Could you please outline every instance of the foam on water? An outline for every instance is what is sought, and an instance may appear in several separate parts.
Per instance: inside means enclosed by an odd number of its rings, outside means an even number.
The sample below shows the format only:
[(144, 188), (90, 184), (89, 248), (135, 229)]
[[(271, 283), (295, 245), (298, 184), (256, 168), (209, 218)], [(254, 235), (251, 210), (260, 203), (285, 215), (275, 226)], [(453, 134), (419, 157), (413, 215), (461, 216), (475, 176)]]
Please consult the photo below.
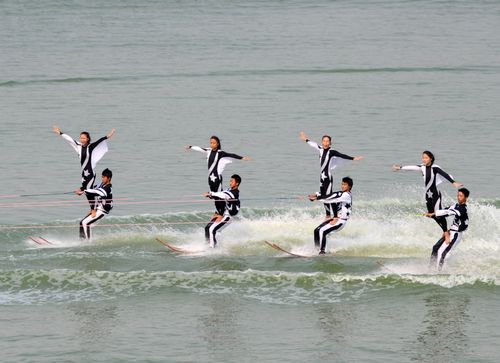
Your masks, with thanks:
[[(339, 255), (354, 256), (399, 257), (416, 257), (427, 253), (430, 247), (440, 236), (440, 230), (432, 220), (418, 215), (422, 213), (421, 203), (410, 202), (406, 203), (400, 200), (382, 200), (380, 201), (357, 201), (354, 211), (354, 215), (342, 232), (329, 236), (328, 245), (330, 251)], [(124, 217), (111, 217), (106, 220), (108, 226), (94, 229), (95, 240), (91, 242), (78, 240), (75, 222), (67, 221), (59, 223), (66, 228), (39, 230), (35, 225), (32, 229), (16, 231), (0, 230), (0, 239), (10, 247), (15, 248), (22, 239), (25, 247), (34, 245), (26, 236), (41, 234), (55, 243), (44, 248), (87, 246), (92, 245), (99, 246), (105, 244), (118, 245), (144, 243), (158, 234), (171, 242), (198, 249), (205, 245), (203, 227), (209, 215), (205, 213), (175, 213), (160, 215), (143, 215)], [(258, 253), (264, 240), (274, 241), (297, 252), (310, 252), (312, 247), (312, 231), (322, 220), (321, 210), (315, 206), (265, 209), (246, 209), (229, 227), (224, 230), (219, 239), (221, 249), (229, 253)], [(499, 209), (491, 203), (469, 203), (470, 225), (462, 243), (456, 251), (458, 255), (465, 253), (475, 259), (490, 258), (500, 251), (500, 238)], [(179, 222), (187, 222), (187, 224), (175, 224)]]
[(435, 286), (446, 288), (451, 288), (476, 285), (481, 286), (499, 286), (500, 276), (478, 276), (459, 274), (412, 274), (407, 272), (396, 275), (398, 267), (390, 264), (391, 274), (382, 269), (365, 274), (331, 273), (317, 272), (313, 273), (274, 271), (261, 271), (250, 269), (243, 271), (201, 271), (195, 272), (169, 271), (153, 272), (144, 270), (124, 272), (100, 271), (83, 271), (62, 269), (44, 270), (21, 270), (3, 271), (0, 280), (0, 304), (22, 304), (63, 303), (70, 301), (89, 300), (102, 300), (151, 293), (167, 289), (176, 292), (204, 294), (237, 294), (250, 299), (285, 304), (330, 302), (342, 299), (355, 299), (384, 290), (397, 288)]
[[(323, 220), (322, 211), (317, 206), (244, 210), (241, 216), (220, 234), (218, 249), (209, 249), (204, 239), (204, 221), (209, 218), (207, 213), (179, 213), (108, 218), (108, 226), (94, 229), (95, 241), (81, 241), (76, 238), (76, 228), (72, 221), (60, 222), (71, 229), (46, 229), (42, 234), (54, 244), (41, 247), (28, 240), (27, 235), (40, 232), (36, 229), (21, 232), (8, 230), (0, 232), (5, 252), (0, 260), (0, 299), (2, 304), (61, 302), (76, 300), (101, 300), (164, 289), (204, 294), (235, 293), (251, 299), (290, 304), (352, 298), (386, 289), (409, 286), (436, 286), (447, 288), (474, 286), (498, 286), (500, 281), (499, 268), (500, 216), (498, 207), (489, 202), (469, 203), (471, 223), (463, 241), (452, 253), (441, 274), (429, 269), (428, 263), (431, 247), (440, 236), (440, 231), (434, 221), (417, 215), (421, 210), (421, 204), (399, 200), (357, 201), (354, 216), (343, 231), (328, 238), (328, 255), (323, 258), (296, 259), (268, 247), (263, 241), (270, 240), (296, 253), (316, 255), (312, 238), (313, 228)], [(174, 244), (198, 253), (176, 255), (154, 240), (157, 236)], [(195, 223), (170, 225), (165, 223), (179, 220)]]

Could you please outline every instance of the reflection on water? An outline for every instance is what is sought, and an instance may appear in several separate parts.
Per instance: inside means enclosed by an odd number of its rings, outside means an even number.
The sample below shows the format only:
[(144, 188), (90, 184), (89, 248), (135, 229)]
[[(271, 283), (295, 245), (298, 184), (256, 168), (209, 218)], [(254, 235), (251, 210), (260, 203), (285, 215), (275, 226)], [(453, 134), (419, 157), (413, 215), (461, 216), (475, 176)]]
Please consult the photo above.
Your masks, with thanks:
[(77, 331), (75, 333), (80, 338), (82, 346), (94, 345), (97, 343), (101, 342), (111, 335), (113, 331), (118, 324), (117, 316), (118, 316), (116, 305), (99, 303), (85, 302), (71, 304), (67, 309), (74, 314), (73, 315), (72, 319), (75, 323)]
[(248, 351), (244, 340), (241, 336), (242, 328), (238, 320), (241, 309), (242, 308), (235, 303), (235, 299), (229, 296), (221, 295), (216, 296), (210, 296), (206, 298), (206, 307), (209, 308), (207, 313), (200, 316), (199, 321), (200, 334), (202, 338), (207, 344), (207, 350), (212, 357), (213, 361), (238, 361), (240, 357)]
[(343, 361), (348, 360), (351, 351), (348, 347), (352, 346), (353, 327), (356, 325), (357, 319), (352, 306), (348, 304), (327, 304), (316, 307), (317, 319), (316, 325), (321, 333), (321, 338), (318, 342), (318, 348), (315, 353), (317, 361)]
[(469, 340), (465, 332), (465, 327), (471, 321), (468, 311), (470, 303), (470, 297), (460, 294), (453, 294), (448, 291), (434, 293), (426, 297), (424, 301), (427, 311), (422, 324), (426, 326), (418, 335), (415, 352), (412, 360), (416, 361), (437, 362), (455, 362), (469, 352)]

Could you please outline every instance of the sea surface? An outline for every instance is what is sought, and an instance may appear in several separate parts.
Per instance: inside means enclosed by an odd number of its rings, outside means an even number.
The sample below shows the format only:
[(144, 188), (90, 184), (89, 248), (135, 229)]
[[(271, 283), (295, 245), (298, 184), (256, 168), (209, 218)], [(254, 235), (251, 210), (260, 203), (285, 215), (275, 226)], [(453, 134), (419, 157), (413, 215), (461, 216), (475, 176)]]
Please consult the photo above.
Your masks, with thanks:
[[(500, 334), (500, 209), (498, 160), (500, 156), (500, 1), (356, 1), (188, 1), (18, 1), (0, 1), (0, 362), (498, 362)], [(423, 178), (416, 172), (393, 173), (392, 164), (419, 164), (422, 150), (433, 150), (437, 164), (469, 188), (470, 227), (440, 273), (427, 265), (431, 247), (441, 235), (437, 224), (419, 215), (425, 211)], [(318, 154), (298, 137), (301, 131), (319, 143), (323, 134), (331, 134), (335, 150), (364, 159), (335, 170), (335, 184), (347, 175), (353, 177), (353, 216), (341, 233), (329, 236), (326, 257), (294, 258), (266, 246), (266, 239), (296, 253), (315, 256), (312, 231), (323, 220), (323, 207), (304, 198), (319, 188)], [(87, 242), (78, 240), (78, 223), (87, 213), (86, 201), (70, 193), (80, 185), (80, 163), (74, 151), (51, 129), (55, 125), (76, 139), (84, 129), (96, 140), (116, 128), (107, 153), (96, 168), (113, 170), (114, 210), (94, 228), (94, 240)], [(208, 188), (205, 156), (184, 150), (185, 145), (208, 146), (210, 135), (220, 136), (223, 150), (252, 158), (251, 162), (235, 160), (224, 172), (225, 185), (233, 173), (241, 175), (241, 214), (221, 233), (217, 249), (207, 249), (203, 229), (213, 212), (213, 204), (201, 196)], [(448, 183), (440, 185), (447, 206), (456, 200), (456, 190)], [(196, 253), (176, 254), (156, 241), (157, 237)], [(39, 246), (28, 237), (41, 236), (53, 243)]]

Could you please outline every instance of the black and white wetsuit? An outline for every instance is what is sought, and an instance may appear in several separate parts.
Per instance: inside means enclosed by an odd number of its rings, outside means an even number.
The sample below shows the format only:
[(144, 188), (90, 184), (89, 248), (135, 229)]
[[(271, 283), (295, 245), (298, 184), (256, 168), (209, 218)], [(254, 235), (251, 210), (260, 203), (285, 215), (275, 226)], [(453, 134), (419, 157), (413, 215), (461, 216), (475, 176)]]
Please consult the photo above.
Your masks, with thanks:
[(352, 196), (350, 192), (337, 191), (326, 196), (318, 196), (317, 199), (323, 201), (323, 203), (327, 204), (335, 203), (337, 207), (336, 213), (337, 217), (336, 224), (330, 224), (335, 218), (330, 218), (319, 225), (314, 231), (314, 236), (315, 246), (320, 248), (320, 252), (325, 252), (327, 235), (332, 232), (337, 232), (343, 229), (352, 213)]
[(86, 189), (85, 192), (90, 202), (91, 210), (96, 210), (96, 216), (93, 218), (90, 212), (85, 218), (81, 220), (80, 225), (80, 238), (85, 239), (90, 239), (92, 236), (91, 230), (91, 226), (96, 222), (101, 219), (110, 212), (113, 207), (112, 184), (103, 185), (102, 182), (97, 188), (93, 189)]
[(206, 225), (205, 230), (205, 236), (207, 241), (212, 248), (217, 246), (216, 233), (220, 231), (228, 225), (232, 221), (232, 217), (236, 216), (239, 212), (240, 208), (239, 189), (228, 189), (222, 192), (210, 192), (210, 198), (218, 200), (224, 204), (224, 211), (221, 215), (223, 216), (222, 220), (216, 222), (217, 217), (212, 218), (212, 220)]
[(452, 248), (459, 244), (462, 239), (463, 232), (468, 228), (469, 220), (468, 216), (467, 205), (456, 203), (455, 205), (446, 209), (436, 210), (435, 212), (436, 216), (444, 217), (449, 216), (454, 216), (453, 223), (449, 231), (450, 233), (450, 243), (448, 244), (444, 243), (445, 239), (443, 236), (433, 247), (430, 264), (432, 265), (436, 263), (436, 267), (441, 270), (447, 256), (448, 257)]
[[(430, 214), (438, 210), (442, 209), (442, 197), (440, 192), (437, 187), (443, 180), (447, 180), (451, 183), (455, 182), (452, 176), (443, 171), (439, 166), (434, 164), (430, 166), (426, 166), (422, 164), (418, 165), (402, 166), (401, 170), (421, 171), (425, 184), (425, 195), (427, 210)], [(441, 228), (443, 232), (447, 231), (447, 222), (445, 217), (441, 216), (433, 216), (433, 218)]]
[[(320, 166), (320, 186), (319, 195), (326, 196), (332, 193), (333, 183), (333, 170), (346, 162), (354, 159), (354, 157), (341, 153), (336, 150), (330, 148), (326, 149), (319, 145), (315, 142), (310, 140), (306, 140), (307, 144), (319, 152)], [(334, 204), (324, 204), (327, 218), (331, 216), (336, 217), (337, 206)]]
[[(200, 152), (205, 153), (207, 158), (208, 170), (208, 181), (209, 187), (211, 192), (218, 192), (222, 190), (222, 174), (227, 164), (232, 163), (232, 159), (236, 159), (240, 160), (244, 158), (236, 154), (228, 153), (224, 151), (220, 150), (213, 151), (212, 149), (208, 148), (202, 148), (198, 146), (190, 146), (191, 149)], [(215, 202), (216, 213), (220, 215), (224, 215), (225, 203), (223, 202), (219, 202)]]
[(60, 134), (65, 141), (76, 151), (80, 158), (81, 168), (82, 184), (80, 188), (82, 191), (92, 187), (96, 177), (95, 168), (97, 164), (106, 153), (108, 151), (107, 142), (107, 135), (94, 142), (84, 146), (78, 141), (75, 140), (70, 136), (61, 132)]

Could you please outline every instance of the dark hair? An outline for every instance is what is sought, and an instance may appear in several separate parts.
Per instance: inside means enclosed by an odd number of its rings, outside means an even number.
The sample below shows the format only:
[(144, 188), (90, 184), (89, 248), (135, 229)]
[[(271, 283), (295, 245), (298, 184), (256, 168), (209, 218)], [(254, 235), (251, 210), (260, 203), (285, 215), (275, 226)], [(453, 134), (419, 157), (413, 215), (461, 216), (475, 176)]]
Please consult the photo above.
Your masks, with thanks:
[(329, 139), (329, 140), (331, 144), (331, 136), (327, 135), (323, 135), (322, 139), (326, 138), (325, 137)]
[(220, 150), (221, 148), (221, 144), (220, 140), (217, 136), (213, 135), (209, 138), (212, 139), (213, 139), (217, 141), (218, 145), (217, 150)]
[(91, 139), (91, 138), (89, 133), (85, 131), (83, 131), (79, 134), (82, 135), (88, 136), (87, 137), (89, 140), (90, 143)]
[(240, 176), (236, 174), (234, 174), (230, 177), (233, 179), (238, 183), (239, 186), (241, 182), (241, 180), (242, 180)]
[(466, 198), (468, 198), (470, 194), (470, 191), (466, 188), (461, 188), (457, 191), (463, 193)]
[(107, 178), (112, 179), (112, 171), (107, 168), (103, 170), (102, 175), (102, 176), (109, 177)]
[(352, 178), (348, 177), (344, 177), (342, 180), (342, 182), (347, 183), (349, 185), (350, 189), (353, 187), (353, 182)]
[(431, 158), (431, 166), (434, 163), (435, 159), (434, 154), (430, 151), (426, 150), (422, 152), (424, 153), (422, 154), (426, 154), (429, 157)]

